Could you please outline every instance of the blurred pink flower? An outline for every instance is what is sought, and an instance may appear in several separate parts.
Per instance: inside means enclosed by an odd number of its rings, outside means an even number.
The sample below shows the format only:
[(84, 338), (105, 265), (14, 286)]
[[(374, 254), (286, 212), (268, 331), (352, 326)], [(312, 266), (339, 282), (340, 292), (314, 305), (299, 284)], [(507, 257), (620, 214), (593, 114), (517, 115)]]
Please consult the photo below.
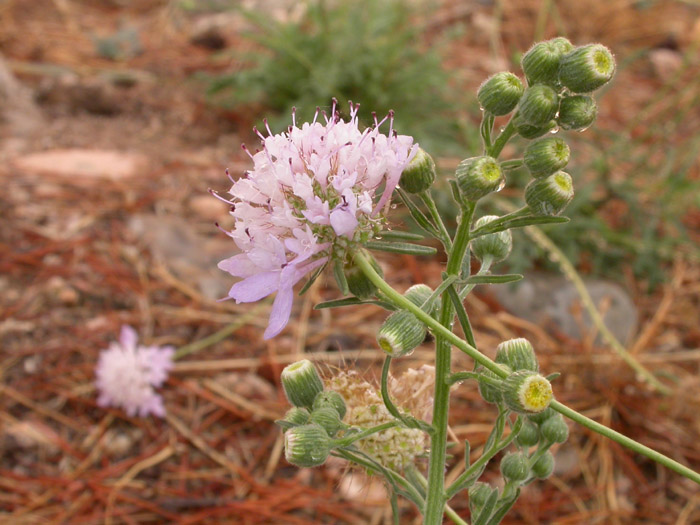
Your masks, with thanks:
[[(360, 132), (357, 115), (359, 106), (350, 106), (350, 120), (342, 121), (334, 105), (331, 114), (324, 124), (317, 122), (318, 110), (313, 122), (297, 127), (295, 120), (286, 133), (264, 136), (260, 133), (263, 149), (251, 155), (255, 167), (233, 183), (231, 209), (236, 224), (229, 233), (242, 253), (219, 262), (219, 268), (242, 280), (231, 287), (229, 297), (239, 302), (255, 302), (277, 291), (264, 337), (268, 339), (278, 334), (287, 324), (291, 313), (294, 285), (311, 272), (323, 265), (332, 257), (341, 257), (357, 243), (363, 243), (375, 236), (385, 222), (383, 211), (399, 181), (402, 171), (418, 149), (411, 136), (398, 135), (393, 129), (393, 113), (380, 122), (374, 117), (374, 126)], [(380, 134), (379, 128), (389, 119), (389, 135)], [(376, 192), (384, 190), (375, 204)]]
[(161, 387), (173, 365), (174, 347), (138, 346), (138, 336), (132, 327), (124, 325), (121, 330), (119, 342), (112, 342), (108, 349), (101, 351), (96, 369), (96, 386), (99, 393), (98, 405), (120, 407), (130, 416), (146, 417), (150, 414), (162, 417), (166, 414), (161, 396), (155, 392), (154, 388)]

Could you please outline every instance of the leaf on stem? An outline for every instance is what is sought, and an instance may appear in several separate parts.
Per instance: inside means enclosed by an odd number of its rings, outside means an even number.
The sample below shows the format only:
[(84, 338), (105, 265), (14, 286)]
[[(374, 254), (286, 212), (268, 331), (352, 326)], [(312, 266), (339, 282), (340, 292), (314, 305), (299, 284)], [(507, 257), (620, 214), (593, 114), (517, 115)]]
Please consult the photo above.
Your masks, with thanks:
[(519, 274), (504, 274), (502, 275), (476, 275), (468, 277), (464, 282), (467, 284), (501, 284), (519, 281), (519, 280), (523, 279), (523, 275)]
[(484, 235), (498, 232), (514, 228), (518, 228), (532, 225), (559, 224), (569, 222), (569, 217), (549, 216), (524, 216), (526, 217), (515, 218), (511, 220), (507, 220), (502, 222), (498, 221), (494, 221), (472, 232), (471, 237), (473, 239)]
[(368, 249), (396, 253), (422, 256), (433, 255), (437, 253), (436, 249), (432, 247), (400, 242), (369, 241), (365, 244)]
[(339, 307), (356, 305), (369, 304), (376, 305), (391, 311), (396, 310), (395, 306), (386, 302), (378, 300), (363, 300), (353, 296), (351, 297), (347, 297), (340, 299), (322, 302), (315, 305), (313, 309), (318, 310)]

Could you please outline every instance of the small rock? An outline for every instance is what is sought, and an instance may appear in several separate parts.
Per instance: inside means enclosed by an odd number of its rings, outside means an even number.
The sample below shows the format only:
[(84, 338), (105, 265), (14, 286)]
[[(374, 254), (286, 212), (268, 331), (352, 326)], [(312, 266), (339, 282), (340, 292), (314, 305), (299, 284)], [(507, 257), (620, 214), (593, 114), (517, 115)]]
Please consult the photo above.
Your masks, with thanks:
[(654, 72), (658, 78), (667, 80), (677, 72), (683, 66), (683, 57), (679, 52), (671, 49), (663, 48), (660, 48), (649, 51), (649, 58)]
[(228, 274), (218, 269), (217, 265), (220, 260), (235, 254), (235, 245), (232, 241), (225, 239), (215, 241), (197, 232), (189, 222), (179, 217), (171, 216), (137, 215), (132, 217), (129, 223), (129, 229), (153, 254), (158, 259), (168, 266), (173, 273), (189, 284), (196, 283), (203, 296), (213, 300), (225, 297), (233, 281)]
[[(582, 319), (587, 333), (596, 329), (582, 304), (578, 293), (573, 285), (563, 277), (540, 273), (533, 273), (525, 276), (523, 280), (516, 285), (498, 285), (490, 288), (504, 307), (515, 315), (546, 328), (550, 327), (574, 339), (580, 339), (587, 334), (581, 334), (578, 318)], [(598, 308), (605, 302), (607, 309), (603, 316), (606, 326), (623, 345), (636, 331), (638, 320), (638, 313), (633, 301), (623, 288), (614, 282), (598, 279), (585, 278), (584, 283), (595, 304)], [(595, 342), (603, 345), (603, 340), (599, 334)]]
[(128, 179), (146, 173), (149, 161), (145, 155), (137, 153), (132, 153), (108, 150), (64, 149), (62, 150), (52, 150), (25, 155), (15, 159), (13, 164), (16, 169), (27, 172), (43, 175), (64, 177), (70, 179), (80, 179), (84, 181), (106, 179)]

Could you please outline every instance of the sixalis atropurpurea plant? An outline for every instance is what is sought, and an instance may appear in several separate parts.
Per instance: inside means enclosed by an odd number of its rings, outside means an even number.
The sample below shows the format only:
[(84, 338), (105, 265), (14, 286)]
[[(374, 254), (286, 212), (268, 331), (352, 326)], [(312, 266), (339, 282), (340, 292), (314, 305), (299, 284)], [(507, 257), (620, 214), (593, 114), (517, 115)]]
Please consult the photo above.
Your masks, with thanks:
[[(408, 498), (423, 515), (425, 525), (441, 524), (445, 515), (458, 525), (468, 523), (448, 505), (453, 498), (468, 496), (472, 524), (495, 525), (502, 520), (528, 483), (551, 476), (555, 464), (550, 448), (568, 439), (566, 417), (700, 484), (700, 475), (679, 463), (592, 420), (556, 400), (551, 382), (556, 376), (541, 370), (532, 343), (522, 338), (501, 342), (494, 362), (477, 348), (463, 301), (476, 285), (509, 283), (522, 276), (490, 273), (492, 268), (509, 255), (513, 241), (509, 229), (531, 225), (562, 223), (569, 219), (559, 216), (573, 197), (574, 181), (565, 171), (571, 151), (563, 138), (542, 136), (553, 130), (581, 130), (591, 125), (597, 113), (592, 93), (613, 78), (616, 62), (608, 49), (598, 44), (576, 47), (562, 37), (534, 45), (522, 58), (524, 81), (511, 72), (498, 73), (484, 82), (477, 94), (484, 111), (480, 129), (484, 150), (461, 161), (450, 184), (460, 218), (455, 235), (449, 235), (429, 189), (436, 177), (434, 160), (410, 138), (394, 131), (392, 114), (361, 130), (357, 106), (350, 105), (350, 120), (342, 120), (334, 105), (329, 116), (318, 112), (313, 122), (298, 126), (294, 120), (286, 133), (261, 135), (262, 149), (253, 155), (254, 168), (232, 184), (230, 205), (235, 224), (230, 234), (241, 252), (218, 265), (240, 279), (228, 294), (238, 302), (252, 302), (276, 292), (266, 338), (274, 337), (284, 329), (292, 310), (294, 284), (309, 275), (302, 294), (326, 266), (330, 268), (344, 297), (316, 305), (317, 309), (369, 304), (390, 311), (377, 334), (377, 345), (387, 354), (378, 388), (353, 375), (322, 380), (313, 364), (305, 359), (283, 369), (281, 381), (292, 408), (279, 423), (285, 433), (286, 459), (299, 467), (320, 466), (331, 456), (343, 458), (374, 474), (383, 476), (390, 490), (396, 523), (400, 522), (397, 496)], [(467, 388), (471, 379), (485, 400), (496, 406), (498, 414), (480, 458), (471, 464), (468, 441), (465, 470), (446, 487), (445, 480), (449, 400), (451, 388)], [(426, 256), (437, 252), (434, 248), (415, 243), (429, 236), (441, 243), (448, 259), (441, 284), (435, 289), (418, 283), (402, 294), (388, 285), (370, 252), (383, 251)], [(425, 342), (428, 332), (436, 341), (428, 410), (412, 405), (411, 396), (394, 394), (390, 370), (391, 360), (403, 357)], [(523, 208), (503, 216), (477, 216), (478, 201), (506, 185), (508, 170), (525, 165), (533, 177), (525, 190)], [(425, 236), (387, 228), (392, 197), (402, 201)], [(479, 480), (486, 466), (501, 453), (502, 489)], [(500, 160), (506, 142), (518, 136), (528, 142), (523, 159)], [(474, 371), (451, 370), (452, 347), (474, 359)], [(401, 381), (403, 391), (426, 393), (425, 382)], [(494, 135), (494, 118), (511, 115), (500, 134)], [(472, 254), (481, 263), (477, 274), (470, 275)], [(462, 339), (452, 331), (455, 318), (466, 338)]]

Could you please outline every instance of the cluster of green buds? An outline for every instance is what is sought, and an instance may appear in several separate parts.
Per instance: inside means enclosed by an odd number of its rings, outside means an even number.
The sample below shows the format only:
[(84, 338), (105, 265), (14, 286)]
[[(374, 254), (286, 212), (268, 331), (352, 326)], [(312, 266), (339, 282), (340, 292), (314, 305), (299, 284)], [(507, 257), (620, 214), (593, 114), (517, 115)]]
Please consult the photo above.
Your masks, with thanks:
[[(556, 133), (559, 129), (583, 131), (593, 123), (597, 114), (597, 105), (591, 93), (610, 81), (616, 70), (615, 61), (610, 51), (600, 43), (575, 47), (565, 38), (560, 37), (535, 44), (522, 58), (521, 65), (527, 81), (527, 86), (512, 72), (500, 72), (490, 77), (480, 87), (476, 96), (486, 115), (501, 116), (514, 112), (511, 123), (516, 133), (527, 140), (538, 139), (549, 132)], [(535, 179), (526, 188), (525, 199), (532, 213), (538, 215), (558, 215), (573, 198), (573, 184), (570, 176), (562, 170), (569, 161), (569, 148), (564, 140), (557, 138), (545, 138), (528, 145), (523, 162)], [(503, 170), (497, 160), (488, 155), (463, 160), (457, 170), (457, 181), (464, 198), (473, 202), (504, 185)]]
[(293, 406), (277, 424), (284, 429), (284, 441), (285, 457), (289, 463), (302, 467), (312, 467), (321, 465), (327, 461), (333, 447), (333, 437), (346, 426), (342, 421), (346, 413), (346, 406), (343, 397), (335, 391), (326, 390), (315, 366), (308, 360), (301, 360), (285, 367), (281, 375), (281, 382), (287, 399)]

